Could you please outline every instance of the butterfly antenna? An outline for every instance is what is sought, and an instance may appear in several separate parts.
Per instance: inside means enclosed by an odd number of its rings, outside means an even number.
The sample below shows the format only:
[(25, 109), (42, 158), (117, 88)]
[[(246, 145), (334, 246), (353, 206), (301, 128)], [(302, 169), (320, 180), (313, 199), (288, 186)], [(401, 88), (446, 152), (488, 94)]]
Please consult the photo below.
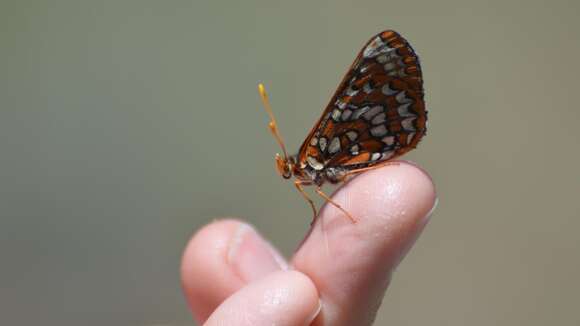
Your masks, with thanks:
[(258, 88), (259, 93), (265, 109), (270, 118), (269, 127), (271, 132), (279, 144), (283, 152), (285, 160), (289, 159), (288, 158), (287, 152), (285, 147), (284, 142), (279, 132), (275, 118), (269, 102), (268, 96), (265, 89), (264, 85), (261, 83), (259, 83)]

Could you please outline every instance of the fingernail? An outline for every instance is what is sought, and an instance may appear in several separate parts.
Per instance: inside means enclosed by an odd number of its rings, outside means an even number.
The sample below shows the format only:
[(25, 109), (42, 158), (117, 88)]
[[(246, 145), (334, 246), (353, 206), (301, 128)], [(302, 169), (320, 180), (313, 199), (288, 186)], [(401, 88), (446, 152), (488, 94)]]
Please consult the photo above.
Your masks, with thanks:
[(282, 270), (286, 270), (288, 267), (285, 261), (280, 254), (251, 227), (246, 224), (240, 224), (230, 242), (228, 247), (227, 258), (228, 262), (241, 279), (247, 282), (253, 281), (261, 278), (275, 271)]
[(317, 310), (313, 313), (309, 319), (307, 319), (307, 323), (305, 324), (309, 325), (315, 320), (320, 313), (322, 308), (322, 304), (319, 298), (318, 302), (318, 306)]

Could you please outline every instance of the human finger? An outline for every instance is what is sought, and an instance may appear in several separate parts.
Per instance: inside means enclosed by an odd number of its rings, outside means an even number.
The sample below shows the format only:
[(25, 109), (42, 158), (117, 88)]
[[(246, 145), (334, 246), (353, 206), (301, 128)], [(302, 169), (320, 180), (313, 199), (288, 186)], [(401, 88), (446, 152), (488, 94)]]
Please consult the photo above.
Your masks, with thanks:
[(202, 322), (228, 297), (243, 287), (248, 283), (259, 279), (275, 271), (287, 268), (287, 264), (280, 254), (248, 224), (232, 219), (227, 219), (214, 222), (199, 230), (192, 238), (186, 247), (182, 259), (181, 274), (182, 284), (187, 301), (196, 320)]
[(398, 162), (359, 175), (336, 192), (332, 199), (357, 218), (358, 222), (354, 224), (337, 208), (328, 204), (323, 208), (320, 215), (308, 236), (293, 258), (292, 263), (295, 268), (309, 276), (318, 288), (323, 306), (322, 311), (314, 325), (370, 325), (380, 304), (392, 272), (412, 245), (425, 225), (436, 203), (435, 189), (431, 179), (423, 170), (407, 162)]
[(316, 288), (310, 279), (303, 274), (296, 271), (280, 271), (271, 274), (257, 281), (251, 283), (237, 292), (227, 299), (217, 308), (204, 325), (209, 326), (225, 325), (240, 326), (260, 326), (264, 325), (291, 326), (309, 325), (319, 312), (320, 304)]

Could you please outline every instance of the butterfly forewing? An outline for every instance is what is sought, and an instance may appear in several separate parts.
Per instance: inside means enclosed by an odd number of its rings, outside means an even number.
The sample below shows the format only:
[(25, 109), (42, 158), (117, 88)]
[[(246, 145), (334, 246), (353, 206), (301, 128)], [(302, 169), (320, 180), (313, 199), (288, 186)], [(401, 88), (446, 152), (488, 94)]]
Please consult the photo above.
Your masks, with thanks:
[(317, 169), (336, 167), (352, 170), (368, 167), (396, 157), (414, 148), (426, 132), (426, 124), (427, 114), (424, 103), (423, 82), (419, 59), (407, 41), (394, 31), (385, 31), (370, 39), (357, 56), (319, 120), (306, 139), (299, 151), (298, 160), (301, 166), (308, 164)]

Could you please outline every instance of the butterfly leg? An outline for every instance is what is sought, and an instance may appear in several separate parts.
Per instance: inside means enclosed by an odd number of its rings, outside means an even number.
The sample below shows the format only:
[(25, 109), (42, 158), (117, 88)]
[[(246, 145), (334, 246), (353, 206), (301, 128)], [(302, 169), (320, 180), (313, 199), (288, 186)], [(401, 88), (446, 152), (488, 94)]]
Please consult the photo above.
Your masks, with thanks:
[(301, 194), (305, 200), (309, 203), (312, 209), (313, 213), (313, 218), (311, 224), (313, 224), (315, 220), (317, 215), (317, 211), (314, 203), (307, 194), (304, 190), (302, 186), (303, 184), (300, 180), (296, 180), (294, 183), (294, 184), (297, 189)]
[(348, 212), (344, 209), (338, 204), (334, 202), (331, 198), (322, 191), (320, 187), (317, 187), (315, 191), (328, 202), (343, 212), (352, 222), (353, 223), (357, 223), (357, 219), (355, 218)]

